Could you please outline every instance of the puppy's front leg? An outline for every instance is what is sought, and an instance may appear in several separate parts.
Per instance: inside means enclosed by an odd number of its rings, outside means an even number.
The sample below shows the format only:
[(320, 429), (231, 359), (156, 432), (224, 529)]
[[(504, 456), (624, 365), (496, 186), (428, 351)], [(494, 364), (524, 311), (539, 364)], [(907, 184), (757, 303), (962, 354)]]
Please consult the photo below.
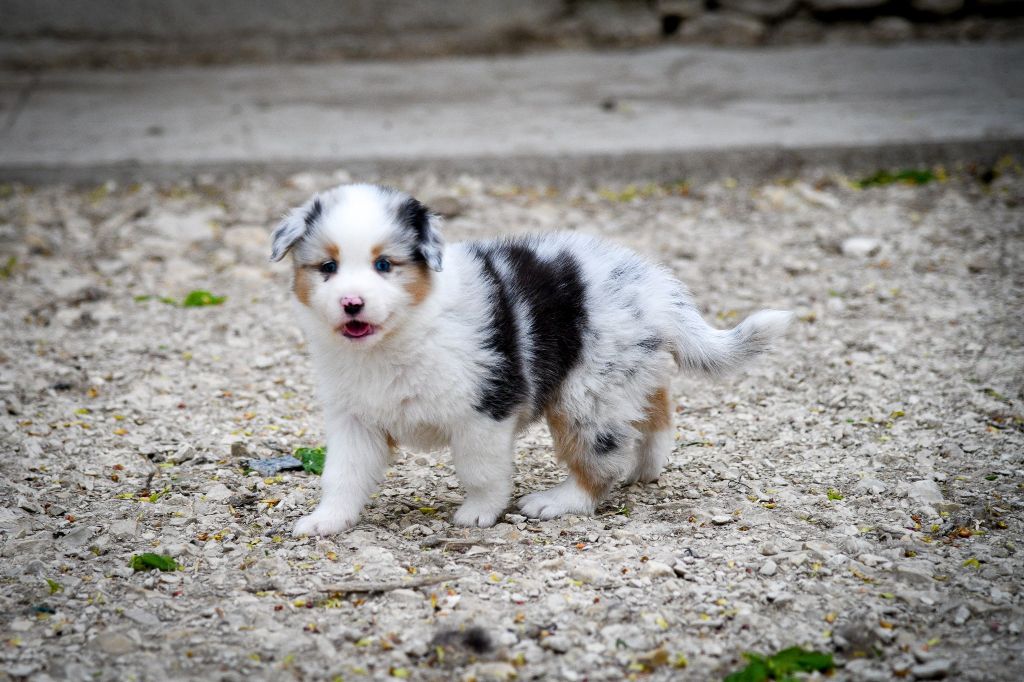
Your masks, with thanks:
[(320, 503), (312, 513), (302, 518), (294, 525), (294, 535), (330, 535), (346, 530), (355, 524), (363, 507), (381, 480), (387, 467), (389, 449), (384, 435), (368, 428), (356, 419), (348, 415), (327, 418), (327, 448), (324, 471), (321, 480), (322, 495)]
[(466, 498), (454, 515), (453, 520), (456, 525), (486, 527), (491, 527), (506, 508), (512, 492), (514, 424), (514, 417), (502, 423), (484, 419), (464, 425), (453, 436), (451, 443), (456, 474), (466, 490)]

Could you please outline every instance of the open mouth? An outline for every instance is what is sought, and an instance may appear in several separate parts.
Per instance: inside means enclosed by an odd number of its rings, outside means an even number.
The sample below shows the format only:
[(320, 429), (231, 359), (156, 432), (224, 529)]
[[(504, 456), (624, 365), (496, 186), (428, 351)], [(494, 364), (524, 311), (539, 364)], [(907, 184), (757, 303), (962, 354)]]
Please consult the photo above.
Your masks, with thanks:
[(348, 338), (356, 339), (366, 337), (373, 334), (375, 330), (374, 326), (363, 321), (352, 320), (345, 323), (341, 328), (342, 334)]

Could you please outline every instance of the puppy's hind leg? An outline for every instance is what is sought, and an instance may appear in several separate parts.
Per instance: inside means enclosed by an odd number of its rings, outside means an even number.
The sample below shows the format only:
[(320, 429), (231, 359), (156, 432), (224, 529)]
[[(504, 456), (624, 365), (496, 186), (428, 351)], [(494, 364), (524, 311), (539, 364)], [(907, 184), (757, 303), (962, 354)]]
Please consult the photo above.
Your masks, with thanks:
[(453, 523), (462, 526), (491, 527), (507, 507), (512, 491), (513, 461), (513, 445), (515, 433), (515, 417), (499, 423), (488, 420), (463, 425), (452, 439), (452, 450), (456, 474), (466, 490), (465, 500), (453, 516)]
[(592, 514), (600, 501), (611, 487), (621, 479), (628, 462), (627, 451), (623, 446), (623, 436), (610, 429), (605, 431), (582, 428), (577, 424), (573, 424), (565, 414), (553, 408), (547, 412), (547, 419), (558, 458), (568, 466), (570, 473), (566, 480), (550, 489), (525, 496), (519, 500), (519, 508), (527, 517), (547, 520), (566, 514)]
[(642, 435), (636, 446), (636, 460), (632, 471), (626, 478), (627, 483), (641, 482), (648, 483), (657, 481), (674, 446), (675, 436), (672, 418), (672, 408), (670, 398), (670, 387), (666, 386), (655, 390), (648, 396), (644, 419), (633, 424)]

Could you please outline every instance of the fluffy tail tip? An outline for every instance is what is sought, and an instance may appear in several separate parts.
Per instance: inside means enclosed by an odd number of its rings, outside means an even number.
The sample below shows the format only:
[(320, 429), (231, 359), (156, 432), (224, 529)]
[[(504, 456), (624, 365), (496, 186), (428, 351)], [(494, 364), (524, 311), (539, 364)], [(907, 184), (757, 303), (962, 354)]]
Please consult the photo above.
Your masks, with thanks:
[(768, 309), (751, 314), (731, 330), (715, 330), (695, 314), (689, 318), (690, 326), (681, 330), (676, 359), (680, 366), (706, 375), (719, 376), (740, 368), (756, 357), (770, 350), (775, 342), (784, 334), (794, 317), (793, 312)]
[(747, 318), (740, 325), (747, 334), (757, 335), (763, 342), (768, 343), (782, 336), (791, 324), (795, 317), (794, 312), (782, 310), (766, 309), (752, 314)]

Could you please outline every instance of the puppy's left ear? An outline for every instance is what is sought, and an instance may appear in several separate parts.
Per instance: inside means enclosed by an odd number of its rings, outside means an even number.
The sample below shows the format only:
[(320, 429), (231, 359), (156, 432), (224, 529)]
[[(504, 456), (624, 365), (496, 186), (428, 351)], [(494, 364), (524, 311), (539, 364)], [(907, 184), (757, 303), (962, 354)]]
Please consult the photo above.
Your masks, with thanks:
[(439, 215), (433, 212), (414, 198), (409, 198), (403, 206), (402, 211), (406, 223), (415, 231), (416, 239), (416, 251), (429, 268), (438, 272), (442, 271), (443, 251), (444, 245), (440, 230), (443, 220)]
[(319, 197), (314, 197), (310, 202), (289, 212), (275, 230), (272, 235), (272, 250), (270, 258), (272, 262), (280, 261), (300, 240), (308, 235), (322, 214), (322, 204)]
[(438, 272), (442, 271), (443, 251), (444, 245), (440, 230), (443, 219), (438, 215), (428, 212), (428, 217), (426, 229), (422, 231), (418, 248), (428, 266), (433, 270)]

